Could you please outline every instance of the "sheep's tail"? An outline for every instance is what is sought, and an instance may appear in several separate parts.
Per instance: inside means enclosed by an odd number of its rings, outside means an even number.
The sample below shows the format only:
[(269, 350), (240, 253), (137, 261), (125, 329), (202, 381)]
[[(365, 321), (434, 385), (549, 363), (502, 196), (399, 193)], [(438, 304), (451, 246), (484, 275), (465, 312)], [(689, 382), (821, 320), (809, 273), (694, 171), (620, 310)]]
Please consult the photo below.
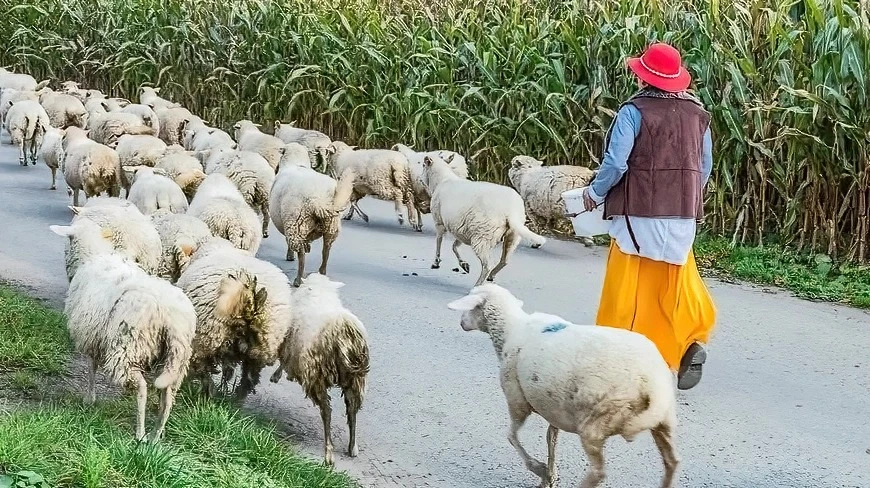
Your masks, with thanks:
[(166, 352), (166, 356), (161, 374), (153, 382), (154, 387), (158, 389), (164, 389), (176, 383), (186, 375), (191, 354), (191, 349), (190, 338), (183, 334), (179, 328), (173, 326), (173, 324), (167, 324), (164, 330), (165, 334), (164, 339), (164, 348)]
[(356, 173), (351, 169), (347, 169), (341, 175), (336, 185), (333, 197), (332, 204), (333, 210), (336, 212), (340, 212), (349, 205), (352, 196), (354, 183), (356, 178)]
[(30, 116), (25, 116), (24, 139), (25, 141), (29, 141), (33, 139), (35, 134), (38, 123), (38, 118), (35, 120), (31, 120)]
[(397, 187), (402, 189), (406, 193), (411, 188), (410, 175), (409, 169), (407, 164), (403, 164), (399, 162), (393, 162), (391, 165), (391, 177), (392, 181)]
[(354, 410), (358, 410), (361, 406), (365, 394), (366, 378), (369, 371), (369, 351), (366, 339), (363, 331), (356, 321), (347, 317), (334, 325), (329, 336), (332, 344), (332, 355), (337, 376), (337, 384), (341, 387), (348, 402), (352, 404)]
[(526, 226), (524, 220), (524, 213), (519, 213), (521, 214), (508, 216), (507, 224), (509, 229), (517, 233), (521, 238), (530, 242), (533, 246), (537, 247), (541, 246), (546, 242), (546, 238), (535, 233)]
[(256, 277), (243, 270), (229, 273), (220, 283), (215, 308), (215, 316), (220, 319), (227, 320), (234, 320), (243, 319), (247, 321), (253, 320), (264, 310), (267, 297), (267, 291), (263, 286), (258, 287)]

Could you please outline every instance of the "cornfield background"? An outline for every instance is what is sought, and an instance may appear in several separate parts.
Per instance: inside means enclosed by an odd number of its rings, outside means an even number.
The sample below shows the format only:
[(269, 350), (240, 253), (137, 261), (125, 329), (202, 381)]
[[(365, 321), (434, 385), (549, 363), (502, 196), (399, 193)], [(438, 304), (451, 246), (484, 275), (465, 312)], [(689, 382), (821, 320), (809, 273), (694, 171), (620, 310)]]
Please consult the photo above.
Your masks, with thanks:
[(336, 0), (332, 2), (303, 0), (0, 0), (1, 64), (44, 78), (71, 80), (118, 95), (133, 96), (142, 82), (162, 86), (161, 95), (178, 101), (213, 124), (226, 127), (242, 117), (266, 123), (279, 118), (367, 147), (386, 147), (398, 141), (420, 148), (455, 149), (469, 156), (478, 178), (504, 182), (509, 158), (522, 152), (554, 164), (597, 165), (604, 133), (619, 102), (634, 91), (635, 81), (624, 70), (624, 57), (637, 54), (652, 41), (663, 40), (678, 46), (696, 79), (696, 91), (714, 115), (715, 166), (708, 201), (707, 229), (739, 243), (780, 242), (801, 250), (827, 253), (838, 259), (867, 262), (868, 210), (870, 206), (870, 113), (867, 109), (870, 36), (867, 1), (779, 0), (607, 1), (573, 0)]

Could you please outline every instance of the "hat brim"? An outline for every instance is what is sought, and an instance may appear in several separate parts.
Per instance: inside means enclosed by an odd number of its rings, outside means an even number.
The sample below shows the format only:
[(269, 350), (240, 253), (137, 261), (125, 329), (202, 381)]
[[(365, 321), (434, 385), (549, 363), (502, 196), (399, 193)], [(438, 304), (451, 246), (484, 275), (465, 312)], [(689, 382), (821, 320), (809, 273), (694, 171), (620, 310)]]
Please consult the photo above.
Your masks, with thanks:
[(667, 78), (659, 76), (651, 72), (644, 67), (639, 58), (628, 58), (627, 65), (630, 70), (643, 81), (656, 88), (669, 92), (680, 92), (685, 90), (691, 85), (691, 76), (685, 67), (681, 66), (680, 71), (678, 76), (674, 78)]

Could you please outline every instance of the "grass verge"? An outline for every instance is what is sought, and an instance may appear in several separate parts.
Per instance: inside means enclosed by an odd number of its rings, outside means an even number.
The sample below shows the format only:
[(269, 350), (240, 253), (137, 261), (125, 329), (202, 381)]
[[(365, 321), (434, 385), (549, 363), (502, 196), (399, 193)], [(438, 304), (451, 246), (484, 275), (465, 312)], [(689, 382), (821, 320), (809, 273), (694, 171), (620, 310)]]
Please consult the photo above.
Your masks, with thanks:
[[(227, 403), (202, 400), (192, 388), (186, 387), (180, 393), (170, 418), (164, 440), (157, 444), (139, 443), (134, 440), (135, 399), (129, 395), (99, 398), (95, 406), (83, 406), (80, 391), (62, 392), (43, 402), (17, 407), (0, 414), (0, 475), (9, 474), (15, 480), (28, 477), (14, 474), (30, 471), (44, 477), (48, 486), (115, 487), (237, 487), (241, 488), (294, 487), (350, 487), (356, 484), (346, 475), (332, 471), (295, 453), (267, 421), (250, 417)], [(7, 391), (20, 392), (46, 387), (45, 379), (63, 372), (71, 354), (62, 314), (0, 285), (0, 382)], [(156, 398), (151, 398), (149, 420), (156, 418)]]

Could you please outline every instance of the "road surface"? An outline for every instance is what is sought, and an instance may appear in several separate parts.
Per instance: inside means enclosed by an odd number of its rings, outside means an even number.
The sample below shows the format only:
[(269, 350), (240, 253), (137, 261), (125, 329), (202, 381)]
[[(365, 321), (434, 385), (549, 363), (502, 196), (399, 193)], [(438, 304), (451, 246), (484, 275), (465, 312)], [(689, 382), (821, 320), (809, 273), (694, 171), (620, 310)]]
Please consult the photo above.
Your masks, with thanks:
[[(344, 455), (346, 436), (341, 399), (333, 395), (337, 466), (371, 487), (501, 488), (537, 486), (537, 479), (526, 471), (506, 439), (508, 423), (492, 345), (485, 334), (460, 330), (458, 314), (448, 310), (445, 304), (467, 292), (478, 272), (474, 263), (471, 276), (454, 272), (448, 239), (443, 269), (430, 270), (435, 245), (430, 218), (422, 234), (398, 227), (389, 204), (366, 199), (361, 204), (373, 219), (367, 224), (357, 221), (346, 224), (332, 254), (329, 275), (347, 284), (342, 290), (345, 305), (359, 315), (369, 330), (372, 361), (368, 394), (359, 420), (360, 456), (351, 460)], [(720, 315), (703, 382), (692, 391), (679, 393), (679, 422), (676, 439), (681, 459), (680, 487), (785, 488), (870, 487), (870, 324), (867, 313), (840, 306), (802, 301), (780, 292), (709, 281)], [(20, 168), (14, 149), (4, 144), (0, 149), (0, 277), (60, 306), (66, 287), (63, 257), (64, 240), (49, 231), (49, 224), (67, 224), (72, 216), (61, 175), (57, 191), (49, 191), (49, 170), (42, 164)], [(498, 280), (525, 301), (528, 310), (556, 313), (576, 322), (589, 323), (594, 318), (603, 277), (605, 249), (588, 249), (575, 243), (550, 240), (542, 249), (521, 248)], [(278, 421), (283, 432), (306, 453), (320, 456), (322, 433), (318, 411), (293, 383), (269, 384), (270, 368), (246, 407)], [(662, 464), (648, 434), (629, 444), (617, 437), (609, 441), (606, 453), (608, 488), (657, 487)], [(587, 466), (576, 436), (562, 434), (558, 451), (561, 486), (577, 486)], [(275, 229), (257, 254), (295, 275), (295, 263), (284, 262), (285, 245)], [(526, 446), (539, 459), (545, 455), (544, 422), (534, 417), (520, 434)], [(319, 246), (315, 246), (308, 264), (313, 271), (319, 263)]]

